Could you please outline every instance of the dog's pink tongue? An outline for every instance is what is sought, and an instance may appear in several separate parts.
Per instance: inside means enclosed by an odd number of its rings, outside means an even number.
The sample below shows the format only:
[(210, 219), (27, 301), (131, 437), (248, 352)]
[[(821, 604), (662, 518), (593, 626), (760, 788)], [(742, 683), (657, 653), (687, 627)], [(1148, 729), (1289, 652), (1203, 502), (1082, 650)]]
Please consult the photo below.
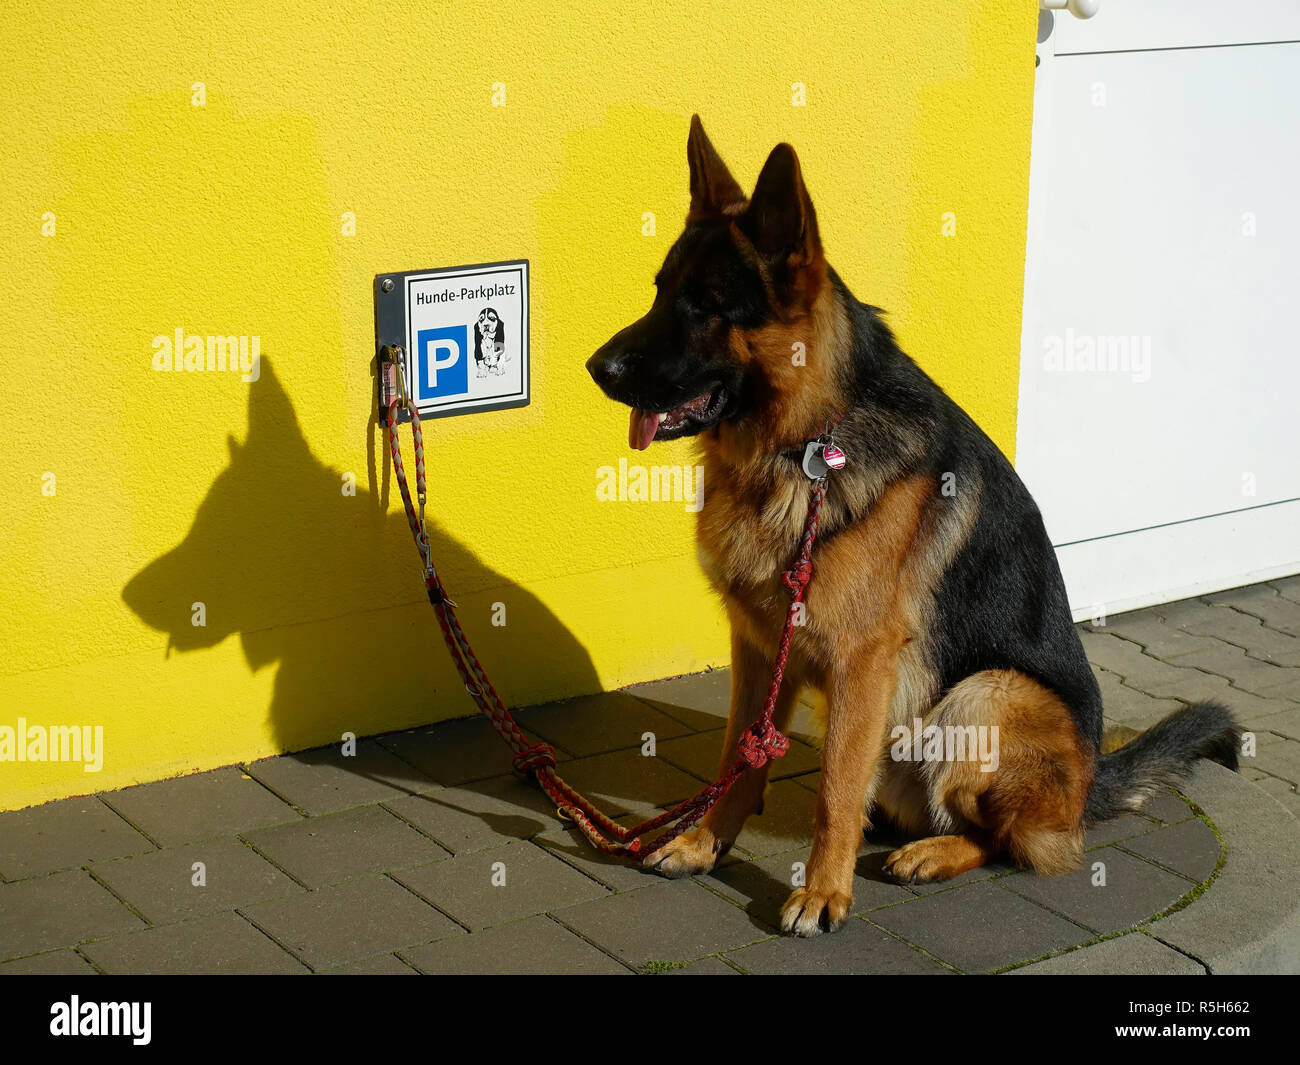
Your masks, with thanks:
[(629, 446), (637, 450), (646, 450), (653, 440), (662, 418), (662, 414), (634, 409), (631, 412), (629, 430)]

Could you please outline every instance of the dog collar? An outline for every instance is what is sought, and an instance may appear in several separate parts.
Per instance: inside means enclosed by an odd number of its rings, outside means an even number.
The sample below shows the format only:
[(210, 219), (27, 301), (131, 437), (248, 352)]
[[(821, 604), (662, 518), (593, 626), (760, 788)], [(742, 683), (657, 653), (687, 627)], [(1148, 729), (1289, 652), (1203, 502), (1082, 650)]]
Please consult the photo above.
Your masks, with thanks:
[(834, 432), (845, 416), (842, 414), (828, 423), (823, 433), (799, 446), (782, 452), (799, 463), (802, 470), (809, 479), (816, 481), (823, 479), (830, 471), (843, 469), (847, 462), (847, 457), (835, 441)]

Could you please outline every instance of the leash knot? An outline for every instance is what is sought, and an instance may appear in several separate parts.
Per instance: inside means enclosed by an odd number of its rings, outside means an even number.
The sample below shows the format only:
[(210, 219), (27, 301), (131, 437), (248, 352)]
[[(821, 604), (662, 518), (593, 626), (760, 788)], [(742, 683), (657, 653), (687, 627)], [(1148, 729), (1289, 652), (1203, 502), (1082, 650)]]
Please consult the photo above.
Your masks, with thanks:
[(801, 560), (790, 570), (783, 572), (780, 580), (793, 597), (798, 598), (810, 583), (812, 575), (812, 562), (808, 560)]
[(557, 764), (554, 748), (545, 742), (539, 742), (516, 755), (512, 763), (515, 770), (523, 774), (536, 771), (545, 767), (553, 767)]
[(760, 768), (768, 762), (783, 756), (789, 748), (789, 739), (778, 730), (770, 720), (763, 723), (756, 723), (742, 737), (738, 746), (738, 756), (751, 768)]

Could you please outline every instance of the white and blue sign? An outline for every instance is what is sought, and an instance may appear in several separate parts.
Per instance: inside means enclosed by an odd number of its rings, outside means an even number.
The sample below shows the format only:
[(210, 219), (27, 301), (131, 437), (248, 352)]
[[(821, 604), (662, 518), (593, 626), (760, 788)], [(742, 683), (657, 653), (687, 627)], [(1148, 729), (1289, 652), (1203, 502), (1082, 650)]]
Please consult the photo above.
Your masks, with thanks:
[[(398, 298), (402, 297), (407, 381), (422, 418), (526, 405), (529, 400), (529, 324), (528, 261), (522, 260), (380, 276), (377, 294), (381, 333)], [(382, 343), (392, 343), (395, 338), (380, 337)], [(391, 281), (387, 293), (382, 286)]]

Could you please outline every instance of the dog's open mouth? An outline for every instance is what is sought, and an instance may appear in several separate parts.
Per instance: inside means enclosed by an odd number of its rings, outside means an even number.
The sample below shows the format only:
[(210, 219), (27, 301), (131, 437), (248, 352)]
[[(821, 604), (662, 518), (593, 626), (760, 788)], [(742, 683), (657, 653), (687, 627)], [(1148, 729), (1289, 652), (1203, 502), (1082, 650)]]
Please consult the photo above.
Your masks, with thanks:
[(631, 411), (629, 429), (629, 446), (637, 450), (644, 450), (655, 440), (669, 440), (699, 432), (708, 427), (715, 421), (725, 402), (725, 391), (720, 387), (715, 387), (686, 403), (666, 411), (648, 411), (635, 408)]

